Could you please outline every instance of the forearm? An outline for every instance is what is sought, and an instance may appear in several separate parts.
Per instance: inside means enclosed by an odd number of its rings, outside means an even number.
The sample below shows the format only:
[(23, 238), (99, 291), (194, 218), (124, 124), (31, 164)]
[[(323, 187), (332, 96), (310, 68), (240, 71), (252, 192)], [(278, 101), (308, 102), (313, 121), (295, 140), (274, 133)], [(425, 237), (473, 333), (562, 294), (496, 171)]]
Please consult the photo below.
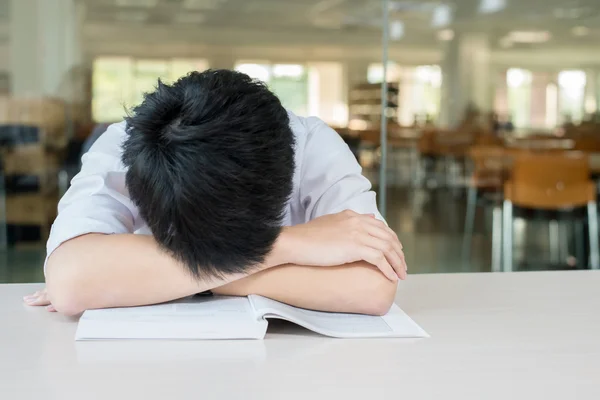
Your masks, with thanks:
[(387, 312), (394, 300), (397, 284), (389, 280), (376, 268), (365, 262), (358, 262), (336, 267), (314, 267), (291, 265), (284, 265), (261, 272), (214, 289), (213, 293), (226, 295), (245, 296), (251, 294), (257, 294), (295, 306), (310, 309), (323, 311), (371, 314), (379, 315)]
[(46, 279), (49, 296), (57, 310), (66, 314), (77, 314), (87, 309), (144, 305), (163, 302), (191, 295), (226, 284), (245, 275), (228, 276), (222, 279), (194, 279), (185, 268), (169, 255), (160, 249), (151, 236), (127, 234), (119, 235), (104, 235), (92, 234), (76, 238), (61, 245), (49, 258), (46, 268)]

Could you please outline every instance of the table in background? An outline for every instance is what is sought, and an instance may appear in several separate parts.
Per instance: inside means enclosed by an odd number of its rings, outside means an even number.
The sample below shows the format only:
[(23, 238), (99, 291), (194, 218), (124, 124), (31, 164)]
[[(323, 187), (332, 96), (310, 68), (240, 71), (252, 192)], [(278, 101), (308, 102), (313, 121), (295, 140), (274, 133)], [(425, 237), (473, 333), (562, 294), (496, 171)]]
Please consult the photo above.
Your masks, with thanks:
[(24, 306), (20, 297), (42, 286), (38, 285), (0, 285), (0, 398), (12, 399), (76, 400), (85, 399), (196, 399), (200, 398), (247, 399), (463, 399), (600, 399), (600, 271), (573, 271), (569, 272), (535, 272), (504, 274), (470, 274), (416, 275), (401, 283), (396, 301), (433, 337), (419, 340), (385, 339), (355, 340), (328, 339), (288, 324), (274, 323), (264, 341), (151, 341), (73, 342), (76, 320)]

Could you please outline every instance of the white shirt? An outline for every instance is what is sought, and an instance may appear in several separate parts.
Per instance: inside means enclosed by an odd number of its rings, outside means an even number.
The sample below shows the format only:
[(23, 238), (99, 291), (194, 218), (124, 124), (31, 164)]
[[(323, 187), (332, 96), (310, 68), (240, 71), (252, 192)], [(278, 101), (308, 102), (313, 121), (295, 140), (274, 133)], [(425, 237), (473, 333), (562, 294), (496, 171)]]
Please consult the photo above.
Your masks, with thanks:
[[(361, 168), (350, 149), (336, 132), (316, 117), (303, 118), (290, 113), (290, 127), (296, 138), (295, 157), (295, 169), (292, 195), (287, 205), (284, 220), (286, 226), (301, 224), (323, 215), (335, 213), (348, 209), (361, 213), (372, 213), (381, 218), (377, 210), (375, 195), (371, 190), (371, 184), (361, 173)], [(125, 183), (126, 168), (121, 161), (122, 145), (126, 137), (125, 122), (110, 126), (82, 158), (82, 170), (73, 178), (71, 186), (58, 205), (58, 215), (52, 227), (47, 246), (48, 256), (62, 243), (78, 236), (91, 233), (113, 234), (126, 233), (152, 234), (130, 198)]]

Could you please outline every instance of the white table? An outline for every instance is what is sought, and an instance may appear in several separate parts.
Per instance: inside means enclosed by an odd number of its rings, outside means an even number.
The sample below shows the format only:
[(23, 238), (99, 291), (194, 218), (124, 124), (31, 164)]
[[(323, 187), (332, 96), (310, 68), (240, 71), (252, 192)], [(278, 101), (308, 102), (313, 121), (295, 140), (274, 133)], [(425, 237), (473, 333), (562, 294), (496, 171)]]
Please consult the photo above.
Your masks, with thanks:
[(80, 400), (87, 399), (165, 400), (170, 399), (392, 399), (600, 399), (600, 271), (569, 272), (538, 272), (503, 274), (463, 274), (411, 276), (400, 288), (397, 303), (432, 335), (431, 339), (411, 340), (341, 340), (324, 338), (290, 325), (273, 325), (264, 341), (161, 342), (157, 341), (73, 342), (77, 321), (40, 309), (28, 308), (21, 303), (22, 296), (37, 289), (41, 285), (0, 285), (0, 399)]

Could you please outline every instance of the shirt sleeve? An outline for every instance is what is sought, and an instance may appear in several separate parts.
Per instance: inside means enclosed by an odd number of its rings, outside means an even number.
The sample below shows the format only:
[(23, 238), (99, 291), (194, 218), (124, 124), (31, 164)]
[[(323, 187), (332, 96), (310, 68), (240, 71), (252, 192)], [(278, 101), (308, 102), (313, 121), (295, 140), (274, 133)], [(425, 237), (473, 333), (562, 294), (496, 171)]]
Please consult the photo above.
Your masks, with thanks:
[(337, 132), (317, 118), (307, 118), (306, 123), (309, 131), (304, 151), (304, 159), (302, 163), (300, 183), (300, 196), (305, 214), (305, 221), (309, 221), (318, 217), (343, 211), (348, 209), (363, 214), (374, 214), (377, 218), (384, 220), (377, 209), (376, 194), (371, 189), (371, 182), (362, 175), (362, 169), (353, 153)]
[(125, 176), (126, 170), (121, 161), (122, 145), (125, 135), (125, 123), (111, 125), (105, 133), (100, 137), (83, 157), (81, 170), (73, 179), (70, 187), (58, 204), (58, 215), (52, 226), (47, 245), (47, 259), (57, 247), (66, 241), (85, 234), (94, 233), (110, 234), (123, 233), (133, 233), (137, 212), (135, 207), (129, 197), (125, 184)]

